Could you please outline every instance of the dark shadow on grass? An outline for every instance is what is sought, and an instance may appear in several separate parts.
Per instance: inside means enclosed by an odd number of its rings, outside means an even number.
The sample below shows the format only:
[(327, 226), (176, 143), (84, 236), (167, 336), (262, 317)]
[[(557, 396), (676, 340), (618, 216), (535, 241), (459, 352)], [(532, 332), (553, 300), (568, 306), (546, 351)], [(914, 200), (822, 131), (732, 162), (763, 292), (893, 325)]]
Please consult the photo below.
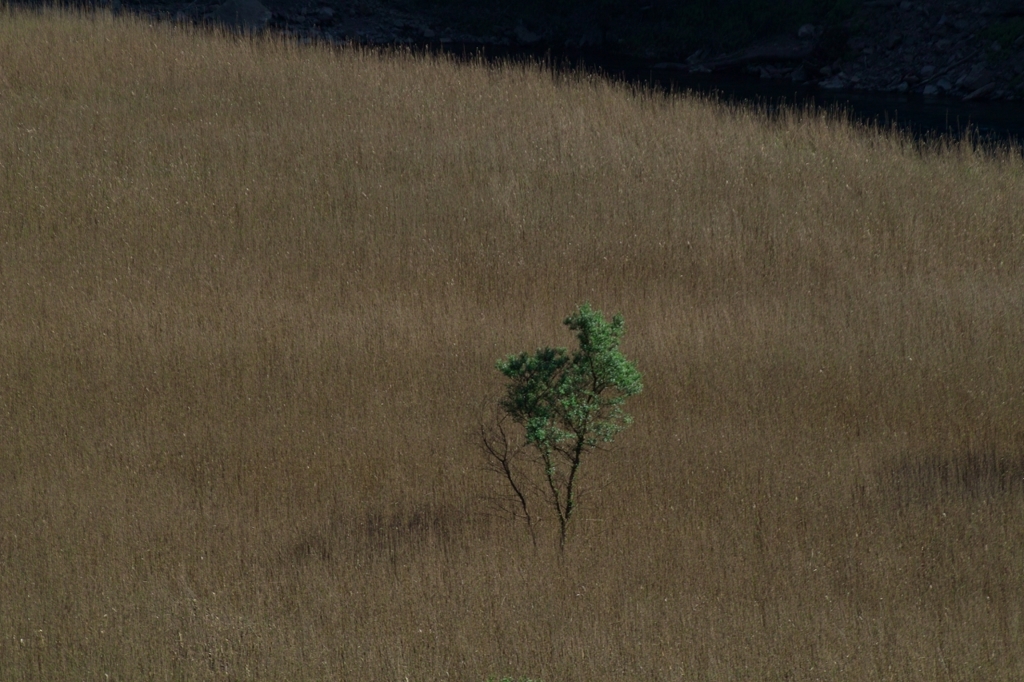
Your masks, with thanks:
[(379, 507), (358, 511), (336, 513), (330, 522), (304, 532), (286, 546), (282, 557), (285, 562), (304, 564), (312, 562), (342, 562), (360, 558), (388, 558), (394, 561), (404, 555), (432, 546), (448, 549), (459, 542), (470, 530), (466, 514), (452, 506), (421, 503), (398, 507)]
[(995, 500), (1024, 495), (1024, 450), (1007, 451), (994, 448), (964, 449), (956, 454), (941, 454), (926, 451), (902, 456), (881, 472), (882, 489), (887, 490), (900, 508), (916, 504), (923, 504), (960, 499), (975, 500)]

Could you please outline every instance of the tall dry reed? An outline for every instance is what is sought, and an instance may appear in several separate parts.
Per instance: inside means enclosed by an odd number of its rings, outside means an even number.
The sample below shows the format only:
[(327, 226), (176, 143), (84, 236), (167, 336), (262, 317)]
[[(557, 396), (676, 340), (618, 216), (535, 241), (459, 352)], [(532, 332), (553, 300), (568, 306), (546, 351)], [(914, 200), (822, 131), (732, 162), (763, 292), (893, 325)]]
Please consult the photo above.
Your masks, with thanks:
[[(1018, 680), (1024, 672), (1024, 165), (1017, 156), (953, 144), (932, 148), (825, 116), (791, 113), (775, 119), (693, 97), (663, 97), (592, 78), (554, 75), (532, 67), (489, 68), (406, 54), (296, 45), (95, 15), (7, 10), (0, 15), (0, 675), (5, 679), (194, 679), (481, 680), (492, 674), (527, 675), (550, 682), (606, 680)], [(646, 376), (634, 427), (584, 465), (582, 506), (563, 558), (549, 518), (534, 552), (525, 529), (493, 512), (502, 481), (487, 475), (476, 434), (502, 384), (493, 362), (507, 353), (571, 341), (560, 320), (583, 300), (627, 318), (624, 350)]]

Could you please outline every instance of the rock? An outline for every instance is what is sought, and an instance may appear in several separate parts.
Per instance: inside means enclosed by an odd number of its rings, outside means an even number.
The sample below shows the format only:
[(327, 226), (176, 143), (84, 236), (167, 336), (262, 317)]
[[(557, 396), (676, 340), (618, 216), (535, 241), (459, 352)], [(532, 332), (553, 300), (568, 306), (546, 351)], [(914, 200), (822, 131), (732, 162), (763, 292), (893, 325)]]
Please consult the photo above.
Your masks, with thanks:
[(1006, 18), (1019, 17), (1024, 16), (1024, 0), (1006, 0), (1002, 5), (999, 12), (999, 16)]
[(790, 74), (791, 80), (795, 83), (802, 83), (808, 81), (808, 75), (805, 67), (801, 64)]
[(762, 79), (779, 79), (787, 77), (791, 74), (792, 70), (788, 68), (771, 65), (761, 67), (758, 71)]
[(820, 58), (827, 61), (840, 60), (846, 53), (849, 47), (850, 37), (849, 29), (841, 25), (831, 25), (826, 27), (822, 30), (814, 49), (814, 53)]
[(953, 89), (953, 86), (948, 79), (943, 78), (937, 81), (936, 85), (938, 89), (944, 92), (948, 92)]
[(923, 78), (928, 78), (932, 76), (935, 71), (935, 67), (931, 64), (923, 66), (920, 70), (920, 76)]
[(975, 90), (964, 97), (962, 101), (971, 101), (985, 98), (988, 95), (997, 89), (993, 81)]
[(593, 27), (584, 33), (581, 37), (579, 42), (582, 47), (598, 47), (604, 45), (605, 41), (605, 33), (600, 27)]
[(798, 30), (798, 38), (803, 39), (813, 39), (816, 34), (816, 30), (814, 24), (806, 24), (801, 26)]
[(709, 51), (705, 49), (699, 49), (690, 55), (686, 59), (687, 64), (696, 64), (701, 62), (704, 58), (708, 56)]
[(722, 56), (699, 65), (712, 71), (719, 70), (726, 70), (738, 67), (768, 62), (787, 62), (800, 61), (808, 58), (814, 53), (814, 44), (808, 41), (799, 41), (788, 39), (760, 43), (745, 49)]
[(828, 90), (839, 90), (845, 88), (846, 84), (843, 79), (838, 76), (835, 76), (819, 83), (820, 88)]
[(934, 96), (939, 94), (939, 88), (935, 85), (926, 85), (923, 90), (923, 95), (928, 96)]
[(604, 44), (604, 35), (602, 30), (597, 27), (588, 27), (573, 38), (566, 40), (566, 47), (573, 48), (578, 48), (599, 47)]
[(272, 14), (259, 0), (229, 0), (219, 7), (213, 13), (216, 20), (233, 27), (244, 30), (255, 31), (264, 29)]
[(527, 29), (524, 24), (520, 21), (515, 26), (513, 33), (517, 41), (521, 44), (527, 45), (536, 43), (541, 40), (541, 36)]
[(991, 72), (986, 68), (985, 64), (980, 63), (975, 65), (969, 73), (957, 80), (957, 86), (969, 91), (975, 91), (993, 82), (994, 78)]

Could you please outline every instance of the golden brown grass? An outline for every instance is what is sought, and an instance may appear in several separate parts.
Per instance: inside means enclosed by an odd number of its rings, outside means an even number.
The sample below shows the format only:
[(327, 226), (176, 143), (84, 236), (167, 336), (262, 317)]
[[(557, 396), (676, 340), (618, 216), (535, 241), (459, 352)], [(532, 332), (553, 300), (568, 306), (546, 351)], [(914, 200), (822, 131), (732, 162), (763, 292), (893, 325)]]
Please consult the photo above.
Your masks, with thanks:
[[(555, 78), (534, 68), (466, 66), (439, 60), (242, 39), (98, 16), (6, 10), (0, 24), (0, 678), (25, 679), (479, 680), (504, 673), (558, 682), (608, 680), (1018, 680), (1024, 673), (1024, 168), (1021, 159), (957, 146), (927, 149), (832, 118), (790, 114), (775, 120), (693, 98), (653, 96), (597, 80)], [(491, 513), (487, 497), (504, 491), (487, 473), (475, 434), (502, 381), (492, 363), (506, 353), (572, 341), (559, 321), (583, 300), (627, 318), (624, 351), (644, 372), (646, 390), (632, 405), (637, 423), (582, 473), (586, 496), (563, 560), (549, 518), (537, 553), (523, 528)]]

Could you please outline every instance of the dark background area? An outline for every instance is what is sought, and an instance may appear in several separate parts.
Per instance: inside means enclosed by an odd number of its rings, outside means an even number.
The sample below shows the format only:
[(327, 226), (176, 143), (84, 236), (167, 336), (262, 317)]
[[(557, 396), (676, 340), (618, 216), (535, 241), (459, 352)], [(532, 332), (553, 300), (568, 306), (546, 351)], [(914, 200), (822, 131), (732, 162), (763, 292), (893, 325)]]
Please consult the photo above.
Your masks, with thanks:
[(552, 44), (564, 43), (586, 35), (590, 44), (599, 44), (610, 50), (620, 49), (629, 53), (650, 52), (663, 56), (678, 56), (697, 49), (724, 50), (733, 49), (773, 35), (794, 33), (800, 25), (808, 23), (837, 26), (850, 17), (860, 2), (856, 0), (500, 0), (388, 0), (385, 4), (413, 11), (445, 16), (467, 24), (467, 28), (485, 31), (490, 27), (480, 24), (503, 24), (521, 22), (525, 28), (545, 35)]
[[(420, 16), (431, 24), (479, 35), (504, 35), (516, 25), (539, 36), (548, 46), (575, 42), (582, 47), (601, 47), (604, 51), (672, 57), (701, 48), (717, 51), (733, 49), (769, 36), (794, 33), (801, 24), (811, 23), (824, 26), (840, 26), (862, 4), (859, 0), (259, 0), (277, 15), (329, 7), (339, 16), (374, 16), (391, 12)], [(180, 12), (190, 19), (201, 18), (225, 0), (69, 0), (61, 4), (81, 6), (103, 6), (154, 13), (164, 11), (172, 17)], [(49, 0), (15, 0), (11, 5), (53, 5)]]

